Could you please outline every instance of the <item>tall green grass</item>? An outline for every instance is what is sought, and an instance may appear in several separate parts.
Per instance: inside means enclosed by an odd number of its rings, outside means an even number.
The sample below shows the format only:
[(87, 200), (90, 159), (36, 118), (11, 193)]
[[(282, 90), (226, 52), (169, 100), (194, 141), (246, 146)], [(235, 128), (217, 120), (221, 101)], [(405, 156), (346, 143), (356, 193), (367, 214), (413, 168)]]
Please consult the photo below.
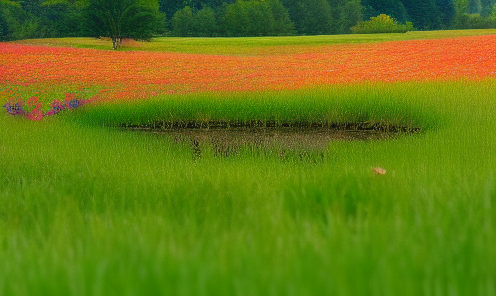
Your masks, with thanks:
[(143, 101), (118, 101), (96, 104), (74, 114), (67, 114), (68, 118), (84, 125), (99, 126), (144, 125), (172, 122), (190, 121), (207, 122), (212, 120), (246, 122), (252, 120), (290, 122), (337, 123), (380, 122), (386, 124), (418, 127), (427, 130), (443, 124), (448, 117), (433, 109), (435, 102), (411, 93), (418, 85), (417, 83), (405, 83), (393, 88), (389, 85), (381, 83), (370, 83), (350, 87), (339, 85), (293, 91), (267, 91), (239, 93), (198, 93), (161, 96)]
[[(210, 94), (163, 97), (141, 104), (103, 105), (85, 108), (34, 123), (0, 112), (0, 295), (118, 295), (151, 294), (176, 295), (420, 295), (494, 295), (496, 291), (496, 99), (496, 84), (493, 79), (479, 82), (468, 81), (339, 86), (283, 93)], [(144, 123), (171, 118), (292, 119), (295, 114), (302, 119), (334, 120), (338, 121), (371, 120), (417, 125), (423, 129), (423, 133), (387, 141), (333, 142), (321, 159), (280, 158), (278, 154), (259, 154), (247, 150), (228, 158), (206, 153), (194, 159), (187, 145), (175, 143), (169, 138), (108, 128), (119, 123)], [(379, 165), (388, 171), (384, 176), (374, 175), (370, 169)]]

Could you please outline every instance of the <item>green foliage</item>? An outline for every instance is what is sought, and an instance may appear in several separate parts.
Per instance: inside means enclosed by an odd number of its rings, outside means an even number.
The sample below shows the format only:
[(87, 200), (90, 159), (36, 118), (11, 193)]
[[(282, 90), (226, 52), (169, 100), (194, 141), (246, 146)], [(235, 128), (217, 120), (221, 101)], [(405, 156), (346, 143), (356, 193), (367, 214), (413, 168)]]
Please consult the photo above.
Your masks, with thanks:
[(1, 40), (11, 40), (43, 37), (39, 31), (39, 26), (38, 22), (34, 16), (22, 9), (22, 6), (18, 3), (12, 1), (0, 0), (0, 35), (2, 35)]
[(120, 45), (122, 38), (132, 38), (136, 40), (144, 40), (149, 41), (157, 30), (157, 28), (163, 19), (158, 10), (158, 2), (147, 0), (90, 0), (88, 6), (85, 10), (87, 21), (87, 31), (91, 36), (98, 37), (102, 36), (111, 38), (113, 43), (113, 48), (117, 49)]
[(468, 0), (455, 0), (455, 9), (456, 15), (460, 15), (463, 14), (468, 13), (468, 10), (469, 4)]
[(485, 18), (485, 17), (490, 16), (493, 12), (495, 8), (495, 0), (456, 0), (459, 2), (463, 5), (465, 9), (460, 13), (474, 14), (472, 15), (479, 14)]
[[(137, 3), (144, 8), (139, 10), (143, 17), (134, 20), (137, 39), (148, 39), (152, 36), (169, 34), (169, 28), (175, 36), (207, 37), (222, 36), (255, 36), (347, 34), (351, 32), (350, 28), (360, 21), (382, 14), (388, 15), (402, 23), (409, 21), (419, 30), (433, 30), (457, 28), (473, 28), (492, 27), (491, 19), (484, 19), (492, 14), (495, 8), (495, 0), (331, 0), (124, 0)], [(79, 36), (108, 37), (112, 30), (105, 29), (102, 21), (96, 23), (88, 16), (88, 7), (90, 2), (98, 2), (103, 0), (30, 0), (17, 1), (1, 0), (0, 11), (0, 34), (4, 40), (35, 38), (72, 37)], [(483, 18), (468, 17), (464, 14), (480, 14)], [(192, 12), (181, 15), (187, 6)], [(120, 38), (115, 37), (114, 41), (118, 47)], [(116, 0), (114, 6), (119, 5), (123, 0)], [(177, 21), (171, 21), (177, 12)], [(133, 34), (123, 34), (129, 37)]]
[(398, 21), (403, 23), (409, 20), (409, 17), (403, 4), (398, 0), (361, 0), (365, 10), (364, 14), (366, 20), (376, 16), (381, 14), (385, 14), (390, 16)]
[(454, 0), (436, 0), (436, 4), (440, 12), (441, 26), (444, 29), (448, 29), (452, 27), (453, 20), (456, 14), (456, 10)]
[(335, 1), (319, 0), (315, 1), (305, 0), (282, 0), (283, 5), (288, 9), (290, 19), (294, 22), (297, 33), (304, 35), (316, 35), (345, 34), (350, 33), (350, 27), (363, 19), (364, 6), (357, 0), (345, 0)]
[(332, 12), (328, 1), (324, 0), (298, 0), (294, 1), (288, 0), (284, 0), (283, 3), (287, 8), (291, 19), (294, 23), (298, 34), (307, 35), (319, 35), (330, 34), (332, 30)]
[(467, 13), (472, 14), (480, 13), (481, 9), (482, 9), (482, 5), (481, 0), (468, 0), (468, 9)]
[(12, 35), (13, 39), (17, 40), (24, 39), (38, 38), (42, 38), (44, 37), (43, 32), (43, 30), (40, 31), (40, 27), (38, 22), (33, 18), (28, 18), (23, 22), (18, 25), (14, 30), (14, 32)]
[(3, 14), (2, 10), (0, 10), (0, 41), (3, 41), (8, 40), (9, 31), (7, 22), (4, 17)]
[(200, 10), (195, 13), (193, 13), (192, 9), (188, 6), (187, 6), (180, 10), (175, 13), (172, 19), (172, 32), (174, 36), (178, 36), (182, 37), (186, 36), (209, 37), (216, 36), (218, 31), (217, 24), (216, 16), (214, 10), (208, 7)]
[(274, 19), (274, 35), (280, 35), (278, 36), (289, 35), (294, 35), (295, 31), (294, 23), (290, 19), (288, 10), (284, 6), (280, 0), (266, 0), (270, 8), (270, 10)]
[(479, 14), (469, 14), (465, 13), (457, 16), (454, 21), (454, 29), (479, 29), (496, 28), (496, 16), (490, 16), (484, 17)]
[(364, 10), (362, 5), (359, 0), (348, 0), (338, 6), (332, 7), (333, 15), (333, 26), (332, 24), (334, 34), (347, 34), (351, 33), (351, 28), (359, 22), (363, 20), (363, 14)]
[(224, 31), (227, 36), (264, 36), (287, 35), (293, 33), (293, 27), (286, 10), (279, 0), (268, 0), (266, 1), (254, 0), (248, 1), (238, 1), (227, 6), (223, 19)]
[(172, 33), (176, 36), (188, 36), (192, 34), (194, 26), (194, 18), (193, 13), (190, 7), (187, 6), (182, 9), (176, 12), (172, 18), (171, 22), (172, 24)]
[(196, 12), (193, 19), (193, 23), (194, 27), (192, 32), (197, 36), (202, 37), (209, 37), (216, 36), (218, 32), (218, 28), (217, 23), (215, 12), (212, 8), (206, 7)]
[(436, 4), (436, 0), (401, 0), (409, 16), (411, 21), (416, 29), (421, 30), (436, 30), (441, 28), (441, 12)]
[(228, 6), (224, 16), (225, 28), (227, 36), (264, 36), (271, 35), (275, 24), (274, 18), (269, 7), (265, 1), (251, 0), (253, 1), (238, 1), (235, 3)]
[(83, 9), (77, 7), (82, 3), (73, 3), (62, 1), (46, 1), (41, 6), (40, 14), (36, 16), (40, 22), (40, 26), (44, 28), (44, 37), (53, 37), (70, 36), (75, 37), (84, 35)]
[(371, 17), (369, 21), (364, 21), (360, 22), (355, 26), (351, 28), (351, 31), (356, 34), (364, 34), (387, 33), (403, 33), (414, 30), (412, 23), (408, 22), (404, 25), (400, 24), (394, 19), (387, 15), (382, 14), (376, 17)]
[(481, 10), (480, 12), (481, 16), (486, 17), (492, 14), (494, 10), (494, 8), (496, 1), (494, 0), (481, 0)]
[[(492, 28), (496, 28), (496, 13), (491, 14), (486, 13), (483, 15), (480, 14), (481, 10), (481, 2), (476, 2), (465, 0), (458, 0), (455, 2), (456, 6), (456, 14), (453, 21), (453, 28), (458, 29), (475, 29)], [(494, 6), (494, 1), (490, 1), (484, 3), (488, 10), (494, 9), (495, 12), (496, 12), (496, 6)]]
[(294, 28), (292, 23), (286, 10), (279, 0), (267, 0), (265, 1), (253, 0), (251, 1), (241, 1), (228, 5), (224, 5), (221, 10), (216, 11), (209, 7), (203, 8), (195, 12), (193, 9), (187, 6), (175, 13), (172, 19), (172, 31), (175, 36), (193, 36), (200, 37), (223, 36), (260, 36), (289, 35), (294, 33)]

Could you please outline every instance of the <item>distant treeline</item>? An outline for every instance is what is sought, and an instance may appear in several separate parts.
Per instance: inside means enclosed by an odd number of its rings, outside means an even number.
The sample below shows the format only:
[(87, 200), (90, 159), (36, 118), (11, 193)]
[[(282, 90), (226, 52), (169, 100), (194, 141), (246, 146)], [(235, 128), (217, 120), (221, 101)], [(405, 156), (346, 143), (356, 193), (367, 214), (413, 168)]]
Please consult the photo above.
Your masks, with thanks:
[[(342, 34), (351, 33), (351, 28), (359, 22), (384, 13), (402, 23), (411, 22), (416, 30), (462, 29), (467, 28), (496, 28), (496, 17), (495, 0), (241, 0), (134, 0), (156, 8), (157, 17), (161, 20), (156, 27), (154, 35), (191, 36), (267, 36), (290, 35)], [(89, 36), (85, 14), (90, 2), (107, 0), (0, 0), (0, 40), (11, 40), (31, 38), (64, 37)]]

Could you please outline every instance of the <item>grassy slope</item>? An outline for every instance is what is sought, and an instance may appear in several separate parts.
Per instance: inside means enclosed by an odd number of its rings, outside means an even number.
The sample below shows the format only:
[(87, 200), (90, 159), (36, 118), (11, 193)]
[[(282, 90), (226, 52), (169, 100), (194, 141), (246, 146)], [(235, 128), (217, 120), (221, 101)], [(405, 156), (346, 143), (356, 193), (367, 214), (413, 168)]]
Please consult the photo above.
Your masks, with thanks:
[[(28, 122), (0, 112), (0, 294), (144, 294), (148, 292), (167, 294), (266, 294), (407, 295), (430, 294), (491, 295), (496, 293), (496, 252), (493, 247), (496, 240), (496, 112), (496, 82), (490, 80), (482, 82), (409, 83), (317, 89), (279, 95), (279, 100), (266, 102), (256, 94), (239, 95), (242, 101), (261, 102), (279, 116), (289, 116), (293, 110), (307, 110), (299, 116), (315, 117), (321, 114), (308, 107), (315, 97), (329, 98), (318, 102), (337, 112), (336, 119), (394, 120), (417, 123), (428, 130), (422, 135), (381, 142), (332, 143), (323, 158), (305, 157), (281, 158), (276, 154), (259, 155), (246, 152), (232, 158), (221, 158), (207, 154), (201, 159), (193, 160), (189, 148), (152, 135), (125, 133), (87, 124), (104, 119), (109, 123), (118, 116), (129, 121), (128, 108), (95, 109), (47, 119), (42, 122)], [(230, 103), (219, 106), (206, 103), (202, 105), (192, 97), (186, 97), (187, 106), (221, 118), (239, 116)], [(373, 176), (371, 166), (381, 166), (389, 170), (385, 176)], [(152, 104), (135, 109), (144, 117)], [(192, 112), (177, 111), (180, 115), (191, 116)]]

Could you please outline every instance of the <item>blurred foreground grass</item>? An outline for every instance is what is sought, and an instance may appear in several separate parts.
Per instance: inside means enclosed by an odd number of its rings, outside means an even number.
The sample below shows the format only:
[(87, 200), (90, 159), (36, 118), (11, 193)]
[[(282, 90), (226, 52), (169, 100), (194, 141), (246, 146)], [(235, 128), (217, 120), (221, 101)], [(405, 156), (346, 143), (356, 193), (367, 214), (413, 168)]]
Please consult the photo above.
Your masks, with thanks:
[[(346, 86), (304, 90), (267, 97), (260, 93), (225, 96), (225, 104), (212, 104), (211, 99), (222, 100), (218, 95), (162, 97), (141, 105), (112, 105), (81, 109), (35, 123), (0, 112), (0, 295), (114, 295), (155, 294), (198, 295), (494, 295), (496, 291), (496, 99), (496, 84), (493, 79), (479, 82), (408, 83)], [(390, 141), (332, 142), (322, 158), (282, 158), (276, 153), (256, 153), (245, 151), (226, 159), (205, 152), (199, 160), (193, 158), (189, 147), (158, 136), (110, 129), (102, 126), (139, 119), (145, 122), (172, 116), (182, 117), (207, 116), (218, 118), (247, 117), (261, 109), (270, 110), (262, 116), (283, 118), (295, 113), (303, 119), (328, 118), (335, 120), (383, 120), (417, 124), (425, 130), (422, 134), (402, 137)], [(374, 175), (370, 169), (379, 165), (388, 171), (384, 176)], [(242, 114), (238, 106), (256, 106)]]

